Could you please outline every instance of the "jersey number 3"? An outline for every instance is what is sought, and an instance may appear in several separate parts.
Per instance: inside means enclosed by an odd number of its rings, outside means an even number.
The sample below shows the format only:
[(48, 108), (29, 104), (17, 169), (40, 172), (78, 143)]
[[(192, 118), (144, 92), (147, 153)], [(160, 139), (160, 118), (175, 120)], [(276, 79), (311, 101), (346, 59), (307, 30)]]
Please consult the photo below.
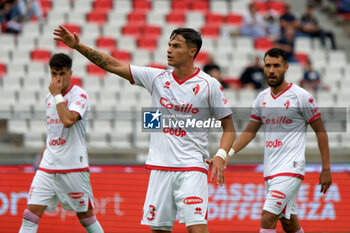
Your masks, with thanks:
[(151, 216), (146, 218), (148, 219), (146, 220), (152, 221), (154, 219), (155, 215), (155, 211), (156, 209), (154, 205), (149, 205), (149, 211), (151, 212), (149, 212)]

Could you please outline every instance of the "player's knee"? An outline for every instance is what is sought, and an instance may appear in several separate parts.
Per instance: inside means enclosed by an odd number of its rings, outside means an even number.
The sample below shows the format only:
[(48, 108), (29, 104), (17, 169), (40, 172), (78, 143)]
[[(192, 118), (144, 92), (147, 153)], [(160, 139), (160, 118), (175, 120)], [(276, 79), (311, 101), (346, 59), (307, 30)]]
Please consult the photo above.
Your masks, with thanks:
[(283, 230), (288, 233), (295, 233), (294, 225), (293, 225), (292, 221), (289, 220), (285, 218), (281, 218), (280, 220)]

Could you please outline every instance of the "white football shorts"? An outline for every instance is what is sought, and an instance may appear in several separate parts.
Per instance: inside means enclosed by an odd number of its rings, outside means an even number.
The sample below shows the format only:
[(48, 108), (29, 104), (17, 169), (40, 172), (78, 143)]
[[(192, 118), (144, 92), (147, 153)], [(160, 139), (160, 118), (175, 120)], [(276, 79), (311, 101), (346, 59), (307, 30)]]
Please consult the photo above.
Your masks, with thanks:
[(265, 187), (267, 193), (265, 203), (263, 209), (269, 212), (274, 214), (279, 215), (280, 218), (284, 217), (290, 219), (290, 214), (297, 214), (296, 197), (300, 187), (302, 180), (299, 178), (288, 176), (279, 176), (272, 179), (265, 181)]
[(81, 212), (86, 212), (89, 208), (93, 208), (93, 198), (92, 189), (91, 189), (89, 172), (85, 171), (83, 172), (61, 173), (50, 173), (38, 170), (33, 178), (28, 197), (28, 204), (43, 205), (47, 206), (47, 211), (54, 211), (59, 202), (65, 210), (72, 210), (78, 213)]
[(143, 210), (143, 215), (141, 224), (145, 225), (149, 225), (153, 227), (164, 227), (164, 229), (171, 230), (177, 214), (178, 213), (180, 219), (180, 223), (184, 223), (187, 226), (203, 224), (207, 224), (208, 191), (207, 176), (205, 173), (196, 171), (168, 171), (152, 170), (150, 175), (148, 188)]

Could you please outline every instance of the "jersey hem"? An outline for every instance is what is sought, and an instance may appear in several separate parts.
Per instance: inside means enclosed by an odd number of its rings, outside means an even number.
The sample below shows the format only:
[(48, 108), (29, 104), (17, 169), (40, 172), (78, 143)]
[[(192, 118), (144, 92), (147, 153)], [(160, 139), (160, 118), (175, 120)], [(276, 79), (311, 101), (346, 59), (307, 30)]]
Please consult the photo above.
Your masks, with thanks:
[(304, 180), (304, 175), (295, 173), (280, 173), (270, 176), (268, 176), (264, 177), (264, 179), (265, 181), (271, 179), (275, 178), (276, 177), (283, 176), (287, 176), (299, 178), (299, 179)]
[(208, 174), (208, 172), (205, 168), (197, 167), (170, 167), (162, 166), (150, 165), (146, 165), (146, 169), (153, 170), (173, 171), (197, 171), (202, 172), (206, 174)]
[(78, 172), (89, 171), (89, 167), (82, 168), (72, 169), (65, 169), (67, 170), (61, 169), (48, 169), (39, 167), (38, 170), (39, 170), (50, 173), (67, 173)]

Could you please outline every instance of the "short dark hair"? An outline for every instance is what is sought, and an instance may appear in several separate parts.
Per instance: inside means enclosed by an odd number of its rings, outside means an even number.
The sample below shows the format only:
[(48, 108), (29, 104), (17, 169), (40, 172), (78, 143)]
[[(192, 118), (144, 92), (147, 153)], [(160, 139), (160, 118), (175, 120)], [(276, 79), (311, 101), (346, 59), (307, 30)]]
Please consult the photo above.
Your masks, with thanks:
[(50, 68), (61, 69), (65, 67), (69, 68), (70, 70), (72, 67), (72, 59), (67, 55), (63, 53), (57, 53), (52, 56), (49, 62), (49, 64)]
[(193, 46), (198, 49), (194, 57), (195, 59), (200, 50), (202, 45), (202, 41), (201, 34), (197, 31), (191, 28), (178, 28), (174, 30), (173, 30), (170, 36), (170, 39), (174, 39), (175, 36), (180, 35), (184, 38), (186, 42), (189, 47), (193, 47)]
[(271, 49), (266, 52), (264, 56), (264, 61), (267, 55), (268, 56), (277, 58), (282, 57), (282, 60), (285, 62), (287, 62), (288, 58), (288, 53), (286, 51), (279, 48), (273, 48)]

